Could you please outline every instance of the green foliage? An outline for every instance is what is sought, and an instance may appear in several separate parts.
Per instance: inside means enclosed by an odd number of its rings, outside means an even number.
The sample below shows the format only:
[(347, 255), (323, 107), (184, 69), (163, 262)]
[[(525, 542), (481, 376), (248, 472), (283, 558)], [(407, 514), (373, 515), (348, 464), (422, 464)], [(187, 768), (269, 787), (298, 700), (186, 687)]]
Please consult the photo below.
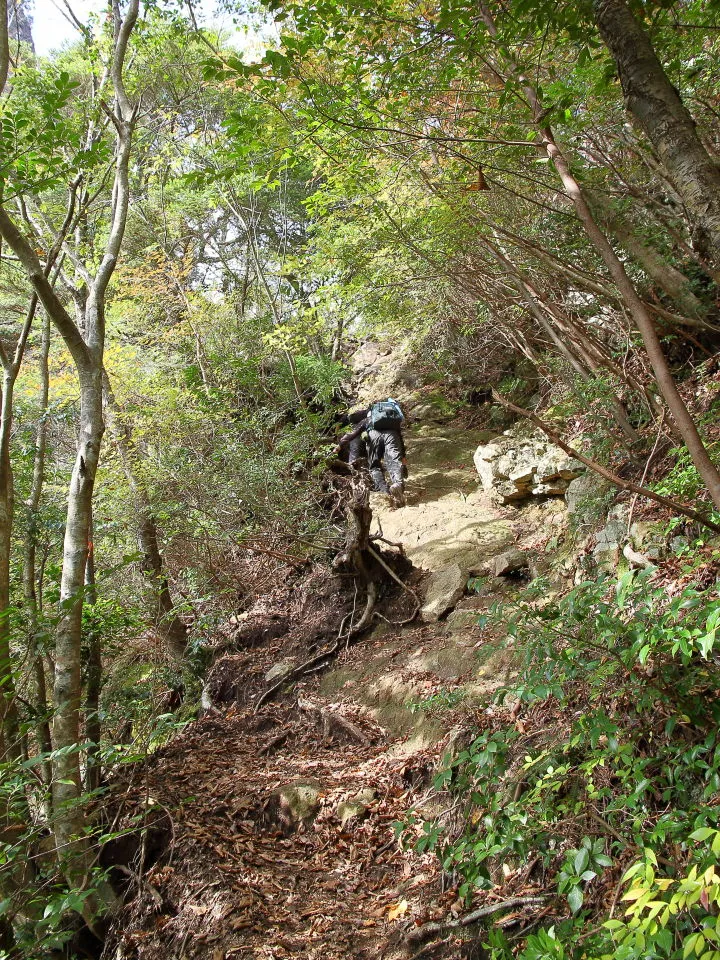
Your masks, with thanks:
[[(580, 585), (558, 602), (548, 602), (543, 587), (529, 588), (513, 607), (495, 606), (488, 620), (507, 632), (525, 661), (516, 682), (497, 696), (527, 703), (544, 736), (502, 721), (502, 709), (470, 746), (453, 759), (436, 775), (435, 788), (450, 791), (464, 807), (464, 826), (460, 832), (449, 832), (440, 824), (410, 824), (408, 831), (436, 848), (445, 871), (457, 875), (460, 895), (470, 898), (474, 889), (500, 884), (504, 867), (539, 861), (559, 896), (555, 926), (530, 934), (518, 956), (525, 960), (542, 957), (660, 957), (676, 960), (714, 950), (720, 880), (716, 872), (720, 840), (716, 830), (714, 800), (720, 787), (719, 711), (713, 691), (717, 680), (716, 651), (720, 606), (716, 591), (687, 587), (673, 596), (647, 572)], [(606, 917), (610, 894), (622, 879), (624, 919)], [(489, 942), (494, 959), (513, 955), (495, 934)], [(552, 720), (572, 707), (565, 729), (554, 731)], [(643, 859), (627, 870), (638, 849), (644, 850)], [(658, 861), (670, 868), (664, 876), (657, 872)]]
[(612, 953), (604, 954), (601, 960), (637, 960), (649, 956), (677, 960), (695, 957), (705, 960), (717, 960), (720, 956), (720, 916), (716, 913), (720, 897), (720, 831), (710, 827), (701, 827), (690, 833), (688, 840), (694, 842), (690, 851), (689, 867), (674, 877), (658, 876), (658, 859), (652, 849), (644, 849), (642, 858), (628, 869), (621, 880), (629, 885), (621, 899), (626, 908), (623, 919), (608, 919), (603, 927), (610, 932), (615, 945)]
[(673, 466), (665, 474), (661, 480), (653, 485), (653, 489), (661, 495), (673, 498), (696, 500), (703, 489), (703, 482), (698, 473), (687, 450), (683, 448), (674, 448), (670, 453), (674, 460)]
[(409, 708), (411, 713), (441, 713), (452, 709), (460, 704), (465, 699), (466, 693), (462, 690), (454, 689), (440, 691), (422, 700), (410, 703)]

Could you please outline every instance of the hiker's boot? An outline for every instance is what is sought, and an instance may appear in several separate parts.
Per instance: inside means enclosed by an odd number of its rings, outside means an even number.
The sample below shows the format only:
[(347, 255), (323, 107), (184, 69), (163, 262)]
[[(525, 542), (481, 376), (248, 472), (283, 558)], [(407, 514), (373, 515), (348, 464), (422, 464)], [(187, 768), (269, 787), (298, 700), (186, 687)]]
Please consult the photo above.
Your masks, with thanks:
[(403, 487), (402, 483), (395, 483), (390, 486), (390, 495), (394, 503), (398, 506), (405, 506), (405, 501)]

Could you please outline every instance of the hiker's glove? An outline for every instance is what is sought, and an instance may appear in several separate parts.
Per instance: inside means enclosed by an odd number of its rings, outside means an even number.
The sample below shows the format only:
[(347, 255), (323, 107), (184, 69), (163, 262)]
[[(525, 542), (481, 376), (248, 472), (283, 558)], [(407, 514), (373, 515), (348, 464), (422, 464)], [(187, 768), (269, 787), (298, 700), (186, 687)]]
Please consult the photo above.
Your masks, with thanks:
[(404, 480), (408, 479), (409, 474), (406, 460), (402, 460), (402, 477)]

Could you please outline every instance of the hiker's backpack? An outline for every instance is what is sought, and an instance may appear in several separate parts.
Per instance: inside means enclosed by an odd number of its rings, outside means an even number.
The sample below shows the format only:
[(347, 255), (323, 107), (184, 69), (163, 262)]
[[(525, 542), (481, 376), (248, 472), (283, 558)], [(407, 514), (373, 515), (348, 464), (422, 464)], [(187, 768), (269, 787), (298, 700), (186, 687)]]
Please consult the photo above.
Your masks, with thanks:
[(404, 422), (404, 416), (397, 402), (389, 398), (388, 400), (374, 403), (370, 408), (368, 418), (368, 424), (369, 428), (377, 430), (399, 430)]

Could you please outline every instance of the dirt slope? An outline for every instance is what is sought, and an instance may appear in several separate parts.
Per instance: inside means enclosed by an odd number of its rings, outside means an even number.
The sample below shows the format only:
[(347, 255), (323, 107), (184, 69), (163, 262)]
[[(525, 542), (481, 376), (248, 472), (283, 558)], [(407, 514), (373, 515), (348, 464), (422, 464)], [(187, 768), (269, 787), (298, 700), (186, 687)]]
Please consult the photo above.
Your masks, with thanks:
[[(190, 725), (125, 784), (119, 821), (128, 825), (135, 816), (150, 823), (144, 866), (153, 865), (141, 880), (133, 864), (136, 897), (116, 920), (104, 957), (150, 960), (173, 958), (359, 958), (408, 956), (406, 933), (425, 921), (446, 918), (456, 894), (444, 890), (436, 858), (402, 849), (392, 826), (414, 807), (431, 814), (438, 804), (430, 783), (444, 751), (486, 708), (513, 665), (501, 643), (488, 642), (475, 625), (476, 613), (508, 588), (498, 580), (477, 596), (467, 597), (446, 623), (394, 625), (390, 614), (363, 641), (343, 652), (331, 669), (296, 683), (281, 699), (254, 712), (254, 704), (267, 685), (262, 674), (288, 654), (282, 636), (227, 661), (224, 668), (235, 693), (216, 712)], [(446, 424), (418, 421), (407, 430), (410, 477), (406, 507), (394, 509), (384, 497), (372, 497), (378, 533), (402, 545), (414, 565), (432, 571), (453, 560), (472, 571), (516, 541), (518, 525), (510, 511), (497, 510), (479, 489), (471, 454), (489, 435)], [(300, 780), (311, 801), (306, 819), (294, 815), (277, 791)], [(464, 957), (467, 944), (451, 936), (435, 956)], [(411, 582), (420, 590), (419, 573)]]

